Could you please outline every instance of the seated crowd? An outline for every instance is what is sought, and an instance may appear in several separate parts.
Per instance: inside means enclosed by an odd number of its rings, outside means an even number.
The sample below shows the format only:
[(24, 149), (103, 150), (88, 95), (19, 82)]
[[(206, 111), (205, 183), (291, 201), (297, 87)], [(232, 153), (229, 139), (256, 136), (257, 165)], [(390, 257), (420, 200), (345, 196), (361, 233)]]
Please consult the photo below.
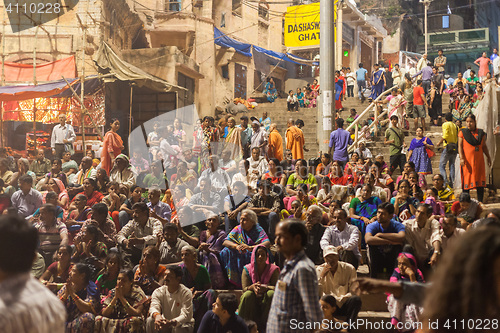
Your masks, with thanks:
[[(361, 308), (361, 299), (350, 292), (357, 267), (368, 263), (371, 277), (424, 281), (438, 263), (442, 252), (467, 229), (486, 222), (479, 219), (483, 214), (482, 204), (463, 192), (456, 201), (453, 191), (438, 172), (430, 186), (420, 179), (413, 162), (407, 162), (401, 176), (393, 178), (382, 156), (373, 157), (359, 150), (348, 157), (348, 161), (335, 160), (327, 152), (309, 162), (287, 150), (279, 159), (266, 154), (267, 139), (235, 152), (222, 149), (219, 155), (188, 149), (178, 158), (166, 159), (164, 147), (169, 131), (159, 129), (159, 147), (153, 158), (135, 153), (132, 160), (124, 154), (117, 155), (108, 174), (92, 156), (84, 156), (78, 166), (68, 151), (60, 159), (48, 160), (40, 149), (31, 164), (24, 158), (19, 159), (14, 170), (10, 156), (0, 158), (0, 213), (24, 218), (37, 229), (40, 241), (31, 273), (58, 296), (67, 311), (66, 332), (188, 332), (265, 331), (276, 284), (286, 262), (275, 246), (277, 226), (281, 221), (291, 219), (302, 221), (308, 232), (304, 252), (316, 266), (319, 289), (317, 297), (326, 318), (355, 321)], [(392, 313), (402, 310), (393, 297), (389, 302)], [(499, 220), (500, 213), (494, 209), (487, 217)], [(211, 124), (207, 123), (213, 132), (225, 132)]]

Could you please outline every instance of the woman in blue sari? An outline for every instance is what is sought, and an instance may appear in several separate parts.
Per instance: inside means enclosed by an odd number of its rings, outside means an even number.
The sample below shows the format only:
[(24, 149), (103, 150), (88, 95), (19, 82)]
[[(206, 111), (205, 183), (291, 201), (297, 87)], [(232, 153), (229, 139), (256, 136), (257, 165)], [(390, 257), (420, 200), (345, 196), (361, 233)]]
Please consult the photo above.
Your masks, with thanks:
[(408, 152), (407, 157), (407, 161), (412, 161), (415, 165), (415, 171), (420, 174), (432, 174), (432, 169), (431, 160), (427, 152), (427, 148), (433, 151), (434, 146), (431, 140), (427, 137), (423, 137), (423, 129), (419, 126), (416, 131), (416, 137), (411, 142)]
[(304, 94), (301, 89), (302, 88), (297, 88), (297, 93), (296, 95), (299, 102), (299, 107), (303, 108), (305, 107), (304, 100)]
[(241, 278), (244, 266), (251, 262), (251, 255), (254, 247), (258, 245), (262, 245), (268, 248), (271, 246), (269, 239), (263, 228), (258, 223), (258, 218), (255, 212), (249, 209), (242, 210), (240, 221), (240, 225), (236, 226), (228, 235), (223, 244), (224, 248), (220, 253), (221, 264), (226, 271), (229, 282), (241, 289)]
[(271, 77), (265, 85), (264, 94), (266, 94), (267, 98), (267, 100), (271, 103), (278, 97), (277, 92), (273, 78)]
[(374, 71), (372, 74), (371, 80), (372, 90), (370, 97), (373, 101), (374, 100), (383, 92), (385, 84), (385, 78), (383, 74), (384, 73), (383, 71), (379, 69), (379, 64), (375, 64), (374, 67)]
[(360, 231), (361, 245), (362, 248), (366, 248), (364, 237), (366, 229), (366, 225), (374, 222), (377, 218), (376, 211), (377, 213), (377, 208), (382, 202), (380, 198), (376, 196), (372, 196), (373, 187), (370, 183), (366, 183), (362, 188), (360, 197), (356, 197), (352, 199), (349, 208), (349, 216), (351, 219), (351, 223), (357, 227)]

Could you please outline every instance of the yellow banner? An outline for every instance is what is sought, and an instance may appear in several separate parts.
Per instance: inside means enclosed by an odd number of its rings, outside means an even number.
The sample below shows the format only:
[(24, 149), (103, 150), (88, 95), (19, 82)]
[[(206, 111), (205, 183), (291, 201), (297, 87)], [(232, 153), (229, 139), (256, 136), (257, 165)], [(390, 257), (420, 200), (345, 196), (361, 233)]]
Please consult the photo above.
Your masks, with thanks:
[(311, 3), (313, 4), (293, 6), (288, 7), (284, 22), (284, 39), (286, 47), (314, 46), (320, 44), (320, 3)]
[[(286, 47), (315, 46), (319, 46), (320, 42), (320, 2), (306, 5), (291, 6), (287, 8), (287, 13), (285, 14), (284, 25), (284, 39)], [(335, 0), (334, 11), (334, 20), (336, 20), (336, 3), (339, 0)], [(336, 30), (334, 25), (334, 39), (336, 42)]]

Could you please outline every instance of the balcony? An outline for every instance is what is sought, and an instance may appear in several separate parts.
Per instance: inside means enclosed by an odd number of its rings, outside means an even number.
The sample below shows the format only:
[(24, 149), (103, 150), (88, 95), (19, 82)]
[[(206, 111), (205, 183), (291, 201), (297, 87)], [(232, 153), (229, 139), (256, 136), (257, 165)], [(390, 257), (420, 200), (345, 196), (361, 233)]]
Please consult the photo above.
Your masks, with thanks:
[[(451, 31), (437, 32), (429, 33), (428, 42), (428, 47), (429, 53), (437, 53), (437, 49), (443, 49), (445, 53), (448, 51), (453, 51), (475, 49), (489, 46), (489, 28), (481, 28), (479, 29), (472, 29)], [(424, 36), (420, 36), (418, 42), (418, 51), (423, 53), (424, 47)]]

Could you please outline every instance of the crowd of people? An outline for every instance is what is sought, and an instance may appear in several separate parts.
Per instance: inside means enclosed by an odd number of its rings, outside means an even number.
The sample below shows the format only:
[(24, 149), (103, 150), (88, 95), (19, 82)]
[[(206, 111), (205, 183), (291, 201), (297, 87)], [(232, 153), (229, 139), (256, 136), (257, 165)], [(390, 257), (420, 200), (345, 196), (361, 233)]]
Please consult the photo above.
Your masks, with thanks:
[[(164, 128), (157, 123), (147, 137), (149, 151), (132, 151), (132, 157), (124, 153), (124, 143), (118, 132), (121, 122), (112, 118), (99, 159), (91, 150), (76, 163), (71, 147), (76, 135), (63, 114), (53, 131), (50, 151), (39, 149), (32, 160), (10, 156), (6, 148), (0, 149), (0, 214), (0, 238), (11, 234), (6, 252), (0, 252), (0, 292), (9, 285), (22, 289), (16, 274), (21, 274), (34, 292), (60, 300), (51, 309), (58, 313), (54, 320), (63, 321), (66, 332), (235, 332), (292, 332), (290, 321), (319, 322), (324, 318), (354, 322), (361, 308), (361, 298), (350, 292), (360, 264), (369, 264), (370, 276), (400, 281), (425, 282), (440, 263), (441, 255), (465, 232), (492, 221), (500, 222), (500, 213), (496, 210), (485, 212), (482, 203), (486, 184), (484, 155), (491, 166), (484, 131), (476, 127), (474, 114), (469, 112), (464, 119), (466, 128), (454, 121), (454, 110), (445, 114), (442, 140), (435, 145), (424, 135), (425, 123), (418, 127), (407, 151), (401, 121), (410, 110), (423, 119), (421, 101), (442, 93), (444, 78), (426, 83), (425, 67), (413, 76), (423, 75), (414, 88), (409, 72), (399, 78), (402, 90), (397, 89), (383, 103), (396, 106), (399, 111), (391, 110), (384, 138), (390, 153), (388, 164), (380, 154), (374, 157), (362, 141), (351, 154), (352, 134), (344, 129), (344, 120), (339, 116), (329, 142), (329, 150), (306, 162), (302, 119), (289, 119), (283, 136), (266, 112), (260, 119), (243, 115), (238, 120), (228, 115), (216, 122), (209, 115), (195, 124), (192, 138), (188, 138), (180, 118)], [(389, 297), (388, 302), (394, 324), (418, 319), (422, 309), (402, 303), (395, 297)], [(458, 154), (460, 159), (463, 191), (457, 199), (454, 194), (454, 161)], [(433, 170), (431, 162), (435, 146), (445, 145), (439, 170)], [(354, 73), (348, 74), (336, 73), (341, 85), (354, 86)], [(9, 318), (9, 327), (26, 324), (24, 316)], [(439, 59), (432, 70), (434, 77), (440, 78), (443, 61)], [(26, 274), (30, 271), (47, 289), (42, 291)], [(407, 84), (411, 86), (413, 110), (408, 108)], [(373, 76), (374, 85), (388, 82), (375, 72)], [(467, 86), (457, 81), (457, 93), (465, 93)], [(355, 109), (345, 121), (351, 124), (357, 117)], [(30, 319), (34, 325), (41, 314), (36, 312)], [(476, 189), (478, 200), (471, 197), (470, 189)], [(425, 182), (427, 174), (432, 174), (432, 185)], [(392, 174), (399, 167), (402, 175), (396, 177)], [(446, 162), (450, 162), (450, 174), (446, 173)], [(348, 95), (353, 97), (353, 88), (348, 88)]]

